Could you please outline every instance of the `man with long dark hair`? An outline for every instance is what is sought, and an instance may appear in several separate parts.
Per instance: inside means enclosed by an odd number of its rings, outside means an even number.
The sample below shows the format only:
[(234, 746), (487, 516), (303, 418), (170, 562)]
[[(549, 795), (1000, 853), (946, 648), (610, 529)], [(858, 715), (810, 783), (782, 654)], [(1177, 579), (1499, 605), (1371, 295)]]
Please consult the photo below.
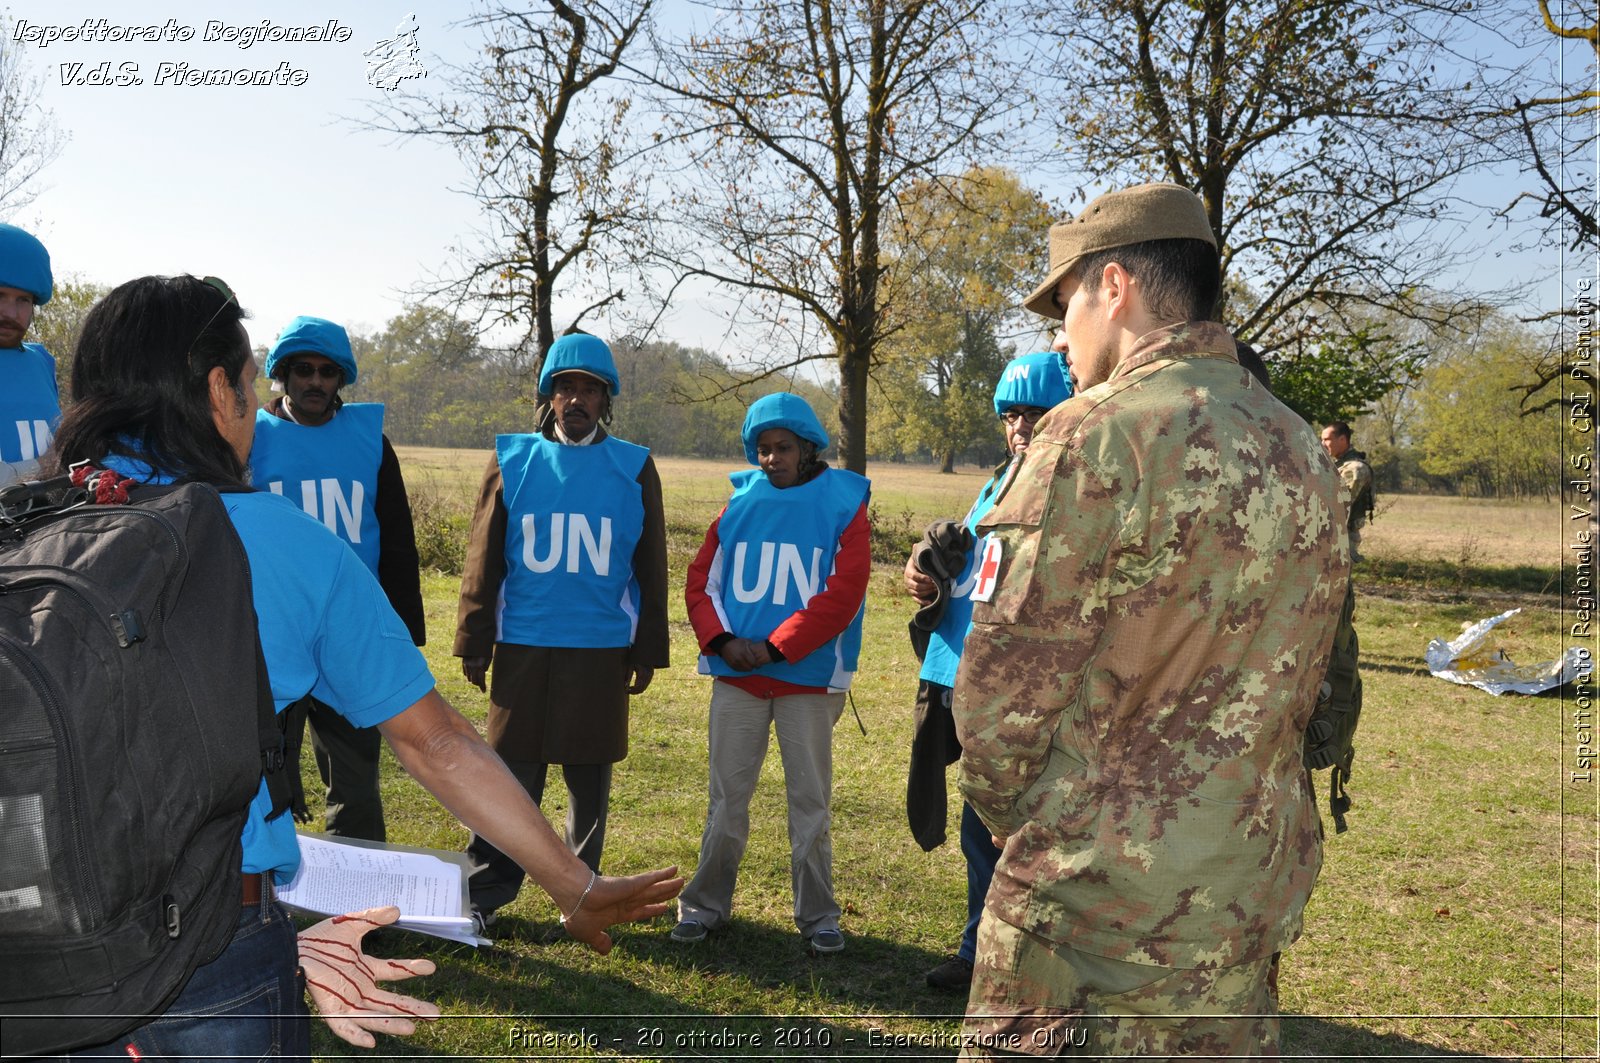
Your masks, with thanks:
[[(73, 365), (73, 403), (56, 436), (61, 465), (87, 460), (143, 482), (202, 482), (224, 489), (223, 499), (253, 569), (280, 577), (251, 581), (262, 646), (277, 711), (312, 691), (356, 724), (378, 727), (405, 769), (461, 820), (517, 860), (556, 901), (568, 933), (604, 953), (610, 947), (607, 924), (655, 915), (682, 885), (671, 869), (620, 879), (598, 877), (567, 851), (520, 786), (476, 732), (438, 693), (424, 661), (369, 571), (328, 530), (282, 496), (245, 490), (255, 425), (254, 364), (239, 302), (221, 281), (184, 276), (141, 278), (119, 286), (97, 304), (86, 320)], [(308, 1013), (297, 982), (294, 927), (272, 896), (272, 884), (291, 878), (300, 860), (293, 826), (286, 816), (270, 818), (265, 787), (252, 804), (242, 840), (247, 904), (233, 942), (217, 959), (197, 969), (159, 1027), (170, 1054), (301, 1056), (309, 1054)], [(138, 1056), (146, 1027), (94, 1051)]]

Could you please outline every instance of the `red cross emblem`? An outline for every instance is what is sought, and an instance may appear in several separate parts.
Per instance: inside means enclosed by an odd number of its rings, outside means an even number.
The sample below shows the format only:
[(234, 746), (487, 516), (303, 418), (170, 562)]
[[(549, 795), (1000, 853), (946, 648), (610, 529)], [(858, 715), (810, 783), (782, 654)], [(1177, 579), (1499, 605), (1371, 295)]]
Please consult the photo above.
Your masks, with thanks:
[(989, 602), (995, 590), (1002, 553), (1002, 546), (999, 539), (991, 535), (985, 538), (976, 582), (970, 598), (975, 602)]

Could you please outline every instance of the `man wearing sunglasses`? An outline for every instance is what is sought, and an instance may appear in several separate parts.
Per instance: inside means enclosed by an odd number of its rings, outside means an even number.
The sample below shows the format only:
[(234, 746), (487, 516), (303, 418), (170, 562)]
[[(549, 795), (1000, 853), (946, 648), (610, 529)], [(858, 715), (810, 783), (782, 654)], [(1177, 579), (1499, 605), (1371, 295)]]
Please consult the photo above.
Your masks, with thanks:
[[(257, 412), (257, 428), (251, 464), (254, 487), (286, 496), (344, 540), (374, 575), (417, 646), (425, 644), (425, 623), (412, 515), (397, 456), (382, 429), (382, 403), (345, 403), (338, 392), (359, 377), (346, 329), (323, 318), (303, 316), (291, 320), (269, 352), (264, 368), (278, 394)], [(336, 835), (382, 841), (386, 838), (379, 783), (380, 736), (375, 728), (354, 728), (333, 708), (311, 698), (305, 708), (320, 776), (327, 788), (325, 830)], [(289, 739), (296, 750), (301, 730), (295, 727)]]
[(1350, 562), (1337, 479), (1310, 425), (1271, 395), (1237, 360), (1235, 338), (1213, 317), (1222, 283), (1217, 241), (1200, 198), (1176, 184), (1149, 184), (1104, 195), (1050, 231), (1050, 274), (1024, 305), (1062, 323), (1075, 395), (1037, 423), (1025, 457), (977, 528), (997, 554), (993, 593), (978, 598), (954, 687), (953, 714), (962, 751), (959, 789), (1003, 845), (979, 931), (962, 1055), (987, 1058), (997, 1045), (1072, 1046), (1084, 1056), (1261, 1058), (1278, 1054), (1277, 954), (1296, 938), (1321, 861), (1321, 831), (1302, 756), (1303, 737), (1328, 660)]
[(38, 476), (39, 459), (49, 447), (60, 413), (55, 360), (43, 345), (23, 342), (38, 307), (49, 302), (54, 287), (48, 252), (37, 238), (17, 227), (0, 223), (0, 486)]
[[(425, 661), (368, 571), (338, 541), (279, 496), (245, 489), (252, 446), (261, 440), (254, 387), (257, 372), (238, 299), (219, 280), (182, 277), (143, 277), (114, 288), (88, 315), (72, 363), (73, 404), (62, 419), (55, 456), (63, 466), (86, 460), (142, 483), (199, 482), (216, 486), (253, 572), (250, 591), (276, 712), (312, 689), (355, 718), (378, 727), (405, 771), (471, 829), (488, 833), (558, 904), (566, 933), (603, 954), (612, 946), (607, 925), (659, 915), (684, 884), (671, 868), (621, 879), (596, 874), (569, 853), (519, 785), (473, 727), (439, 695)], [(376, 1031), (405, 1035), (435, 1010), (376, 989), (371, 982), (427, 972), (412, 961), (373, 961), (354, 948), (348, 929), (306, 935), (302, 961), (293, 924), (273, 888), (294, 878), (301, 859), (292, 821), (275, 814), (265, 778), (248, 808), (237, 851), (244, 882), (231, 940), (219, 955), (188, 973), (162, 1016), (151, 1022), (124, 1015), (130, 1028), (111, 1042), (80, 1049), (87, 1058), (311, 1058), (307, 988), (337, 1035), (370, 1048)], [(85, 979), (101, 975), (109, 957), (135, 948), (152, 951), (180, 926), (173, 897), (141, 910), (114, 913), (44, 940), (75, 944), (81, 961), (54, 968)], [(86, 1027), (70, 1014), (59, 1019), (64, 1042)], [(93, 852), (109, 852), (120, 839), (100, 839)], [(4, 1021), (7, 1035), (20, 1008), (12, 1007)]]

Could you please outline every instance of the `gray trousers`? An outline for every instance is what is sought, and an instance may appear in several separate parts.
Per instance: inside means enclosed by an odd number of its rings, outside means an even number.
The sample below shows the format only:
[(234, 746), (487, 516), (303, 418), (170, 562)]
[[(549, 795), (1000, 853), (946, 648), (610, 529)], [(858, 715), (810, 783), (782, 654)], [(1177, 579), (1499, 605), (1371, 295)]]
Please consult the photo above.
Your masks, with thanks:
[(709, 729), (709, 803), (696, 874), (680, 895), (679, 918), (697, 920), (712, 930), (722, 927), (729, 919), (737, 873), (749, 836), (749, 807), (768, 747), (769, 732), (776, 731), (784, 770), (795, 923), (807, 938), (822, 929), (837, 929), (840, 912), (832, 886), (831, 819), (832, 731), (844, 708), (845, 694), (790, 695), (769, 700), (758, 698), (726, 682), (713, 682)]
[[(566, 824), (566, 841), (569, 849), (598, 874), (603, 849), (613, 766), (609, 764), (561, 765), (569, 796)], [(525, 878), (524, 868), (475, 833), (466, 851), (470, 861), (469, 888), (471, 902), (485, 913), (492, 912), (515, 899)], [(508, 767), (537, 805), (542, 801), (549, 764), (507, 763)]]

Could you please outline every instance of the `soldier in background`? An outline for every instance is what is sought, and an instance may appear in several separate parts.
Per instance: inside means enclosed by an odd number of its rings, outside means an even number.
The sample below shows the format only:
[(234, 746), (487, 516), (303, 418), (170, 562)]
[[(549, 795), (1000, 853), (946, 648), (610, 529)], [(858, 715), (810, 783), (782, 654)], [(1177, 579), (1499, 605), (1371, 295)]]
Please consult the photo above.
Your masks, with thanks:
[(1352, 431), (1348, 423), (1334, 420), (1321, 431), (1322, 446), (1337, 465), (1348, 508), (1348, 528), (1352, 561), (1362, 560), (1359, 550), (1361, 528), (1369, 521), (1374, 511), (1373, 475), (1365, 454), (1351, 447)]
[(1050, 274), (1025, 305), (1062, 320), (1076, 395), (1040, 420), (1024, 459), (977, 530), (997, 539), (1001, 555), (993, 591), (978, 598), (954, 691), (963, 794), (1004, 846), (981, 923), (962, 1056), (984, 1057), (997, 1047), (1072, 1046), (1084, 1055), (1261, 1056), (1277, 1050), (1276, 956), (1295, 939), (1321, 862), (1320, 829), (1302, 758), (1303, 735), (1327, 662), (1350, 560), (1337, 483), (1310, 428), (1238, 365), (1233, 335), (1211, 319), (1220, 288), (1219, 252), (1202, 203), (1183, 187), (1156, 183), (1105, 195), (1050, 232)]
[[(1306, 760), (1311, 769), (1332, 768), (1328, 781), (1329, 810), (1338, 834), (1347, 830), (1346, 814), (1353, 805), (1346, 789), (1353, 765), (1354, 750), (1351, 742), (1362, 709), (1362, 683), (1359, 671), (1359, 637), (1353, 623), (1355, 608), (1353, 577), (1345, 583), (1345, 598), (1332, 648), (1327, 678), (1307, 735)], [(1364, 454), (1351, 446), (1352, 430), (1345, 421), (1332, 421), (1321, 431), (1321, 444), (1337, 466), (1346, 509), (1352, 561), (1359, 561), (1360, 530), (1374, 511), (1373, 474)]]

